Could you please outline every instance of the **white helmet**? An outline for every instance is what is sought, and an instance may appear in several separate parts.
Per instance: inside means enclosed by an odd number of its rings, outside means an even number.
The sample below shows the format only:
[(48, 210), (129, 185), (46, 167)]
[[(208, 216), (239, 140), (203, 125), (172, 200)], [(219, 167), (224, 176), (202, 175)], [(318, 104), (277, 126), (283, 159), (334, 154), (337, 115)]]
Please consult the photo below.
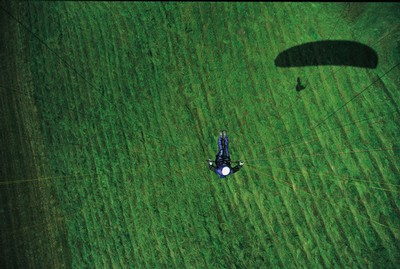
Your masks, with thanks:
[(226, 176), (227, 175), (230, 173), (230, 168), (227, 166), (225, 166), (222, 170), (222, 175)]

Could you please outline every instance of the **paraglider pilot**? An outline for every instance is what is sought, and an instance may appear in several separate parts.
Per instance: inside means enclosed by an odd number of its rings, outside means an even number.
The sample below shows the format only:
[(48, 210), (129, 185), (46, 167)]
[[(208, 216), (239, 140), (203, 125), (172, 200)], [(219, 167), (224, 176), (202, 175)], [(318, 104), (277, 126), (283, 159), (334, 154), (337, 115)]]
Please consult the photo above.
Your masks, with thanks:
[[(210, 158), (208, 161), (210, 170), (214, 171), (220, 178), (224, 178), (229, 175), (233, 174), (241, 169), (243, 165), (243, 161), (237, 161), (238, 165), (232, 168), (231, 166), (231, 162), (228, 150), (228, 138), (225, 131), (222, 131), (218, 140), (218, 148), (219, 152), (216, 156), (216, 160), (214, 161), (213, 162)], [(212, 164), (215, 163), (216, 165)]]

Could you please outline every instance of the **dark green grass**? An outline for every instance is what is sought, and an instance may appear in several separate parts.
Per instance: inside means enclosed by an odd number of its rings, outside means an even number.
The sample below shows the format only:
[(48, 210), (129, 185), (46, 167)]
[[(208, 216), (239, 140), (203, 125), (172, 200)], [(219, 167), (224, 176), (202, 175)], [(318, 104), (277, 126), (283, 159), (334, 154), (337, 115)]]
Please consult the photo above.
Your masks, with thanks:
[[(2, 183), (1, 234), (5, 267), (36, 268), (52, 267), (143, 268), (263, 268), (268, 267), (283, 268), (395, 268), (399, 262), (399, 154), (394, 148), (398, 147), (399, 68), (394, 69), (332, 116), (327, 117), (400, 61), (399, 44), (399, 4), (293, 3), (168, 3), (22, 2), (4, 6), (45, 43), (47, 47), (14, 20), (8, 19), (8, 27), (2, 30), (3, 43), (9, 44), (3, 55), (1, 85), (2, 117), (7, 135), (1, 136), (4, 141)], [(295, 45), (325, 39), (352, 40), (369, 45), (378, 52), (379, 60), (377, 69), (326, 66), (297, 68), (276, 68), (273, 61), (280, 52)], [(226, 180), (221, 180), (209, 171), (204, 160), (215, 156), (220, 128), (229, 131), (231, 157), (245, 160), (245, 168)], [(295, 87), (298, 75), (308, 81), (306, 91), (296, 93)], [(51, 178), (18, 183), (16, 180)]]

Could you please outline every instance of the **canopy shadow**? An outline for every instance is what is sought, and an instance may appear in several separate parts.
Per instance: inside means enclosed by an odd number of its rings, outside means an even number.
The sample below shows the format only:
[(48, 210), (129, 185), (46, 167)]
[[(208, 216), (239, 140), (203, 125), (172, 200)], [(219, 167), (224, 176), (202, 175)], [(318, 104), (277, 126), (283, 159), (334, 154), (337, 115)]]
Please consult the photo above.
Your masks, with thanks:
[(354, 41), (334, 40), (324, 40), (326, 41), (321, 41), (306, 43), (290, 48), (280, 53), (275, 60), (275, 65), (278, 67), (300, 67), (307, 66), (330, 65), (350, 66), (357, 67), (370, 68), (372, 69), (377, 67), (378, 61), (377, 53), (371, 47)]

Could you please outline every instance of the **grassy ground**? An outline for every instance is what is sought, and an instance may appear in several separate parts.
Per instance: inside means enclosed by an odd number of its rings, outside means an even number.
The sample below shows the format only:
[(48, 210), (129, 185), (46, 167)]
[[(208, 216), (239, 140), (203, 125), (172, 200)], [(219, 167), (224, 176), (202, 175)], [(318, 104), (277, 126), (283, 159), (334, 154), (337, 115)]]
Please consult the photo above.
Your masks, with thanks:
[[(0, 91), (1, 131), (0, 215), (2, 268), (266, 268), (394, 268), (399, 266), (400, 257), (399, 174), (399, 99), (400, 67), (387, 71), (400, 62), (399, 5), (394, 3), (214, 3), (0, 2), (10, 14), (1, 9), (1, 58)], [(379, 60), (377, 69), (332, 66), (293, 68), (276, 68), (273, 59), (284, 50), (302, 43), (327, 39), (359, 41), (370, 46), (378, 53)], [(208, 170), (205, 160), (216, 155), (218, 134), (221, 129), (228, 130), (231, 158), (245, 160), (244, 169), (223, 181)], [(295, 90), (297, 76), (308, 82), (306, 89), (298, 94)]]

